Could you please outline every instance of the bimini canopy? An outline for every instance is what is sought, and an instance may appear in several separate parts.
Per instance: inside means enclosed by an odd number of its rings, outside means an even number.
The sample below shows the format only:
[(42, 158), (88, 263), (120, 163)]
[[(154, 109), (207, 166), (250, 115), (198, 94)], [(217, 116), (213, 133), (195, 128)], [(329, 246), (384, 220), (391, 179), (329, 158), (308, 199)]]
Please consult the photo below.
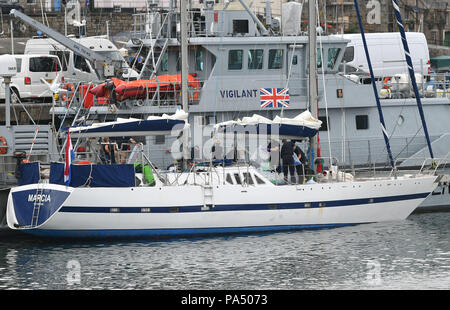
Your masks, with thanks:
[(278, 135), (280, 139), (286, 138), (287, 139), (294, 139), (308, 137), (312, 137), (316, 135), (322, 123), (323, 122), (314, 118), (309, 111), (306, 111), (293, 118), (284, 118), (277, 116), (272, 120), (256, 114), (251, 117), (245, 117), (241, 120), (223, 122), (215, 125), (216, 132), (221, 133), (231, 133), (231, 132), (251, 134), (257, 134)]
[(178, 135), (181, 131), (189, 126), (187, 122), (188, 114), (182, 110), (178, 110), (175, 114), (171, 115), (164, 114), (161, 116), (150, 116), (145, 120), (133, 118), (125, 119), (119, 118), (115, 121), (100, 123), (96, 123), (89, 125), (70, 127), (69, 130), (72, 137), (103, 137), (126, 136), (138, 136), (161, 135)]

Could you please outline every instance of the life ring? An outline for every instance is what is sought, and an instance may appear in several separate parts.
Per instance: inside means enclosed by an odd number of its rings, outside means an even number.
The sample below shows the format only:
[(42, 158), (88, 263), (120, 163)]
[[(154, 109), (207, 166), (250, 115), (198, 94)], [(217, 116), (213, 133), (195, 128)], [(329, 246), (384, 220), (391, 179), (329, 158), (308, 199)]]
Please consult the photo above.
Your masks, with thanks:
[(1, 141), (0, 148), (0, 154), (2, 154), (2, 155), (7, 153), (8, 147), (6, 139), (2, 136), (0, 136), (0, 143)]

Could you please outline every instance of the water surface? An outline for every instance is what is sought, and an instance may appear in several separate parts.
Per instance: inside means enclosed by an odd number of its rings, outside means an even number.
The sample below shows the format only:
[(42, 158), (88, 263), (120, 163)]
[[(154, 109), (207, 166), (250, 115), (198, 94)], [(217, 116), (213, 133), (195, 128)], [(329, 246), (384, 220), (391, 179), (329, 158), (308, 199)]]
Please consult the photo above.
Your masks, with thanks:
[(133, 240), (129, 239), (115, 240), (43, 240), (33, 237), (8, 233), (0, 233), (0, 289), (144, 289), (161, 290), (195, 289), (218, 290), (245, 289), (253, 290), (271, 289), (450, 289), (450, 213), (436, 213), (413, 214), (407, 220), (329, 229), (260, 234), (217, 236), (198, 238), (156, 239)]

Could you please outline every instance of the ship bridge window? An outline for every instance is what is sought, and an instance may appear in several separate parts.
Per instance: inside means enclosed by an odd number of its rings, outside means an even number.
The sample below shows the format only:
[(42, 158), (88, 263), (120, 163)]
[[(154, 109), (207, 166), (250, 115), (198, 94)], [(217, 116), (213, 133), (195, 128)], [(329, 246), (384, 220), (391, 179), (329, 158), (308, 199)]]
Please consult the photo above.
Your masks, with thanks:
[(166, 51), (162, 57), (161, 62), (160, 69), (161, 67), (161, 72), (168, 72), (168, 65), (169, 67), (168, 60), (168, 52)]
[(328, 51), (328, 68), (334, 68), (338, 57), (340, 53), (341, 49), (339, 48), (329, 48)]
[(203, 51), (201, 50), (196, 50), (195, 59), (196, 57), (196, 71), (203, 71), (204, 67), (203, 56)]
[(319, 130), (320, 131), (326, 131), (328, 130), (329, 122), (327, 121), (327, 117), (325, 116), (319, 116), (318, 118), (321, 122), (322, 120), (322, 124)]
[(322, 53), (321, 49), (318, 48), (317, 51), (317, 68), (322, 68), (322, 54), (324, 53)]
[(250, 49), (248, 52), (248, 69), (262, 69), (263, 61), (263, 52), (265, 52), (261, 49), (255, 49), (257, 50)]
[(231, 70), (240, 70), (242, 69), (243, 57), (243, 50), (231, 50), (229, 51), (228, 62), (228, 69)]
[(360, 130), (363, 129), (368, 129), (368, 115), (357, 115), (355, 116), (356, 124), (356, 129)]
[(281, 49), (271, 49), (269, 50), (268, 69), (281, 69), (283, 64), (283, 50)]
[(233, 20), (233, 33), (245, 34), (249, 32), (249, 25), (248, 20)]
[(348, 46), (350, 47), (347, 47), (344, 53), (343, 60), (343, 61), (348, 62), (350, 62), (354, 60), (354, 47), (352, 46)]

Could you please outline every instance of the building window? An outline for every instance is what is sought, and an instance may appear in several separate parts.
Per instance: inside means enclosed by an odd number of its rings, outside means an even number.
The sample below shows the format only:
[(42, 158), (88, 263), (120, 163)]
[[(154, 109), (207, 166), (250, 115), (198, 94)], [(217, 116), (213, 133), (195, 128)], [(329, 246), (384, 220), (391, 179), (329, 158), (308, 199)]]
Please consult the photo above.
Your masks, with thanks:
[(367, 129), (369, 128), (368, 119), (368, 115), (356, 115), (355, 119), (356, 121), (356, 129), (358, 130)]
[(243, 50), (231, 50), (229, 51), (228, 64), (228, 69), (231, 70), (240, 70), (242, 69), (243, 57)]
[(281, 69), (283, 64), (283, 50), (281, 49), (270, 49), (269, 52), (268, 69)]
[(262, 49), (259, 49), (255, 50), (249, 50), (248, 53), (248, 69), (262, 69), (263, 59), (263, 51)]

